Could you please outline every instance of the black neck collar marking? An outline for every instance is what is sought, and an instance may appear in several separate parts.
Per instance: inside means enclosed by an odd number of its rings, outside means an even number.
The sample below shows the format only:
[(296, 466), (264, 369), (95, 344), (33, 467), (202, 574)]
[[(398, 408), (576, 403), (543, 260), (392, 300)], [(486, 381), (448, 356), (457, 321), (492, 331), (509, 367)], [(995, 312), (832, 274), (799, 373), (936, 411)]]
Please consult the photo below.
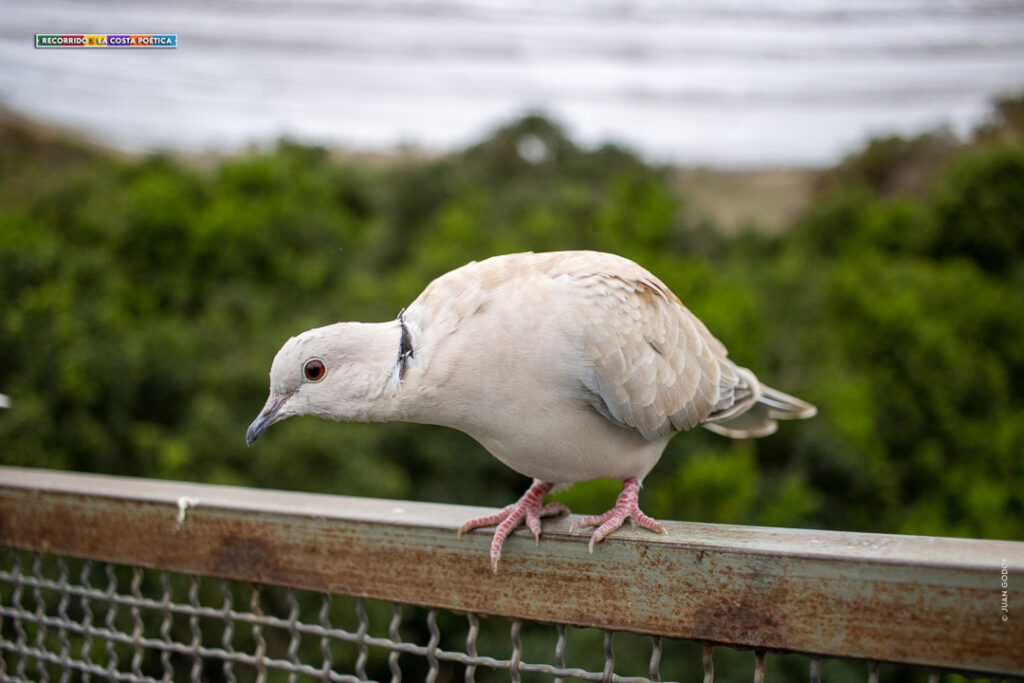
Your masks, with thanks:
[(397, 361), (399, 373), (399, 380), (403, 378), (406, 369), (407, 359), (414, 356), (414, 351), (411, 341), (411, 336), (404, 320), (405, 307), (398, 314), (398, 321), (401, 327), (401, 333), (400, 344)]

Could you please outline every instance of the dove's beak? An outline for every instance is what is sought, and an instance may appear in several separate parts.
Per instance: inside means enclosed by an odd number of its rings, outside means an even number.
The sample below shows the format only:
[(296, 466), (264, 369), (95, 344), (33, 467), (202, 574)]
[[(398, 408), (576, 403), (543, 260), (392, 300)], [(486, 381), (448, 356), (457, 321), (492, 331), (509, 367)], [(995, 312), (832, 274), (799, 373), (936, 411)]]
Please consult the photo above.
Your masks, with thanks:
[(291, 394), (287, 394), (279, 397), (272, 395), (269, 398), (263, 409), (247, 430), (246, 435), (246, 442), (249, 446), (257, 439), (273, 424), (280, 419), (280, 410)]

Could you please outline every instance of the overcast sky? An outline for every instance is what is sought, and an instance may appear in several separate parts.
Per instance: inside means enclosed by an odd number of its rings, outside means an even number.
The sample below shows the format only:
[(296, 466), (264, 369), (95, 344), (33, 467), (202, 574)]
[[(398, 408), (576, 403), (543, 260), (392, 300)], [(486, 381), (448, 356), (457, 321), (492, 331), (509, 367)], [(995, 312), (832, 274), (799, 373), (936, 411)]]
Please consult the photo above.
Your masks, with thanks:
[[(30, 3), (0, 0), (0, 104), (24, 114), (82, 130), (124, 149), (230, 150), (253, 143), (268, 144), (281, 136), (363, 150), (411, 144), (438, 151), (465, 144), (529, 109), (553, 114), (582, 142), (619, 141), (654, 160), (731, 166), (816, 165), (832, 163), (875, 133), (910, 133), (945, 124), (963, 133), (980, 120), (994, 95), (1024, 92), (1024, 0), (961, 1), (703, 0), (681, 3), (670, 0), (505, 1), (465, 0), (177, 2), (131, 1)], [(34, 33), (116, 33), (178, 33), (179, 47), (173, 50), (34, 49)]]

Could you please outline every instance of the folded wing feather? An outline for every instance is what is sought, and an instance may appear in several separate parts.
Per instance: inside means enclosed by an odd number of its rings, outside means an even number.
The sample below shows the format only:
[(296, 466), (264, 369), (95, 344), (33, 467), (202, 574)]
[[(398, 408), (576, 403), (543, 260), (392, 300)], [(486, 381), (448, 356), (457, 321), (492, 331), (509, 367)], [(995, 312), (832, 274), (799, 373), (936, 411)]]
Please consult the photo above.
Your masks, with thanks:
[(583, 352), (590, 365), (583, 378), (583, 388), (595, 410), (614, 423), (638, 431), (647, 439), (654, 440), (679, 430), (691, 429), (720, 413), (734, 415), (744, 411), (757, 399), (756, 378), (751, 386), (748, 377), (728, 360), (725, 348), (707, 329), (661, 282), (645, 271), (632, 264), (640, 273), (607, 273), (575, 274), (574, 285), (582, 288)]

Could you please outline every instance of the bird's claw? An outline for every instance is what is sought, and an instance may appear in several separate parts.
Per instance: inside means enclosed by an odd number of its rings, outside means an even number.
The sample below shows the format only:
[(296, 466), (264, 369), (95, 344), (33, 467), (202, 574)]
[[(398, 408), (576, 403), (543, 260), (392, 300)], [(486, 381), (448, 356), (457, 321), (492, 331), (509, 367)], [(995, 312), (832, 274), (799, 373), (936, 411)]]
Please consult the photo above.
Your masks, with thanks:
[(504, 542), (514, 529), (524, 522), (533, 534), (535, 539), (535, 544), (539, 545), (539, 539), (541, 532), (541, 518), (570, 512), (567, 506), (561, 503), (542, 504), (544, 497), (553, 485), (536, 479), (525, 494), (515, 503), (495, 514), (467, 521), (458, 528), (457, 537), (461, 538), (463, 533), (479, 527), (497, 525), (491, 545), (490, 554), (492, 570), (496, 573)]
[(539, 546), (539, 539), (541, 531), (541, 525), (539, 516), (535, 513), (527, 512), (527, 526), (533, 534), (535, 539), (535, 546)]
[(667, 534), (667, 530), (658, 522), (645, 514), (639, 509), (638, 502), (639, 482), (632, 478), (624, 481), (622, 490), (614, 507), (601, 515), (585, 517), (572, 523), (571, 528), (597, 526), (588, 545), (589, 553), (593, 553), (595, 544), (600, 542), (614, 531), (620, 528), (627, 519), (644, 528), (658, 533)]

